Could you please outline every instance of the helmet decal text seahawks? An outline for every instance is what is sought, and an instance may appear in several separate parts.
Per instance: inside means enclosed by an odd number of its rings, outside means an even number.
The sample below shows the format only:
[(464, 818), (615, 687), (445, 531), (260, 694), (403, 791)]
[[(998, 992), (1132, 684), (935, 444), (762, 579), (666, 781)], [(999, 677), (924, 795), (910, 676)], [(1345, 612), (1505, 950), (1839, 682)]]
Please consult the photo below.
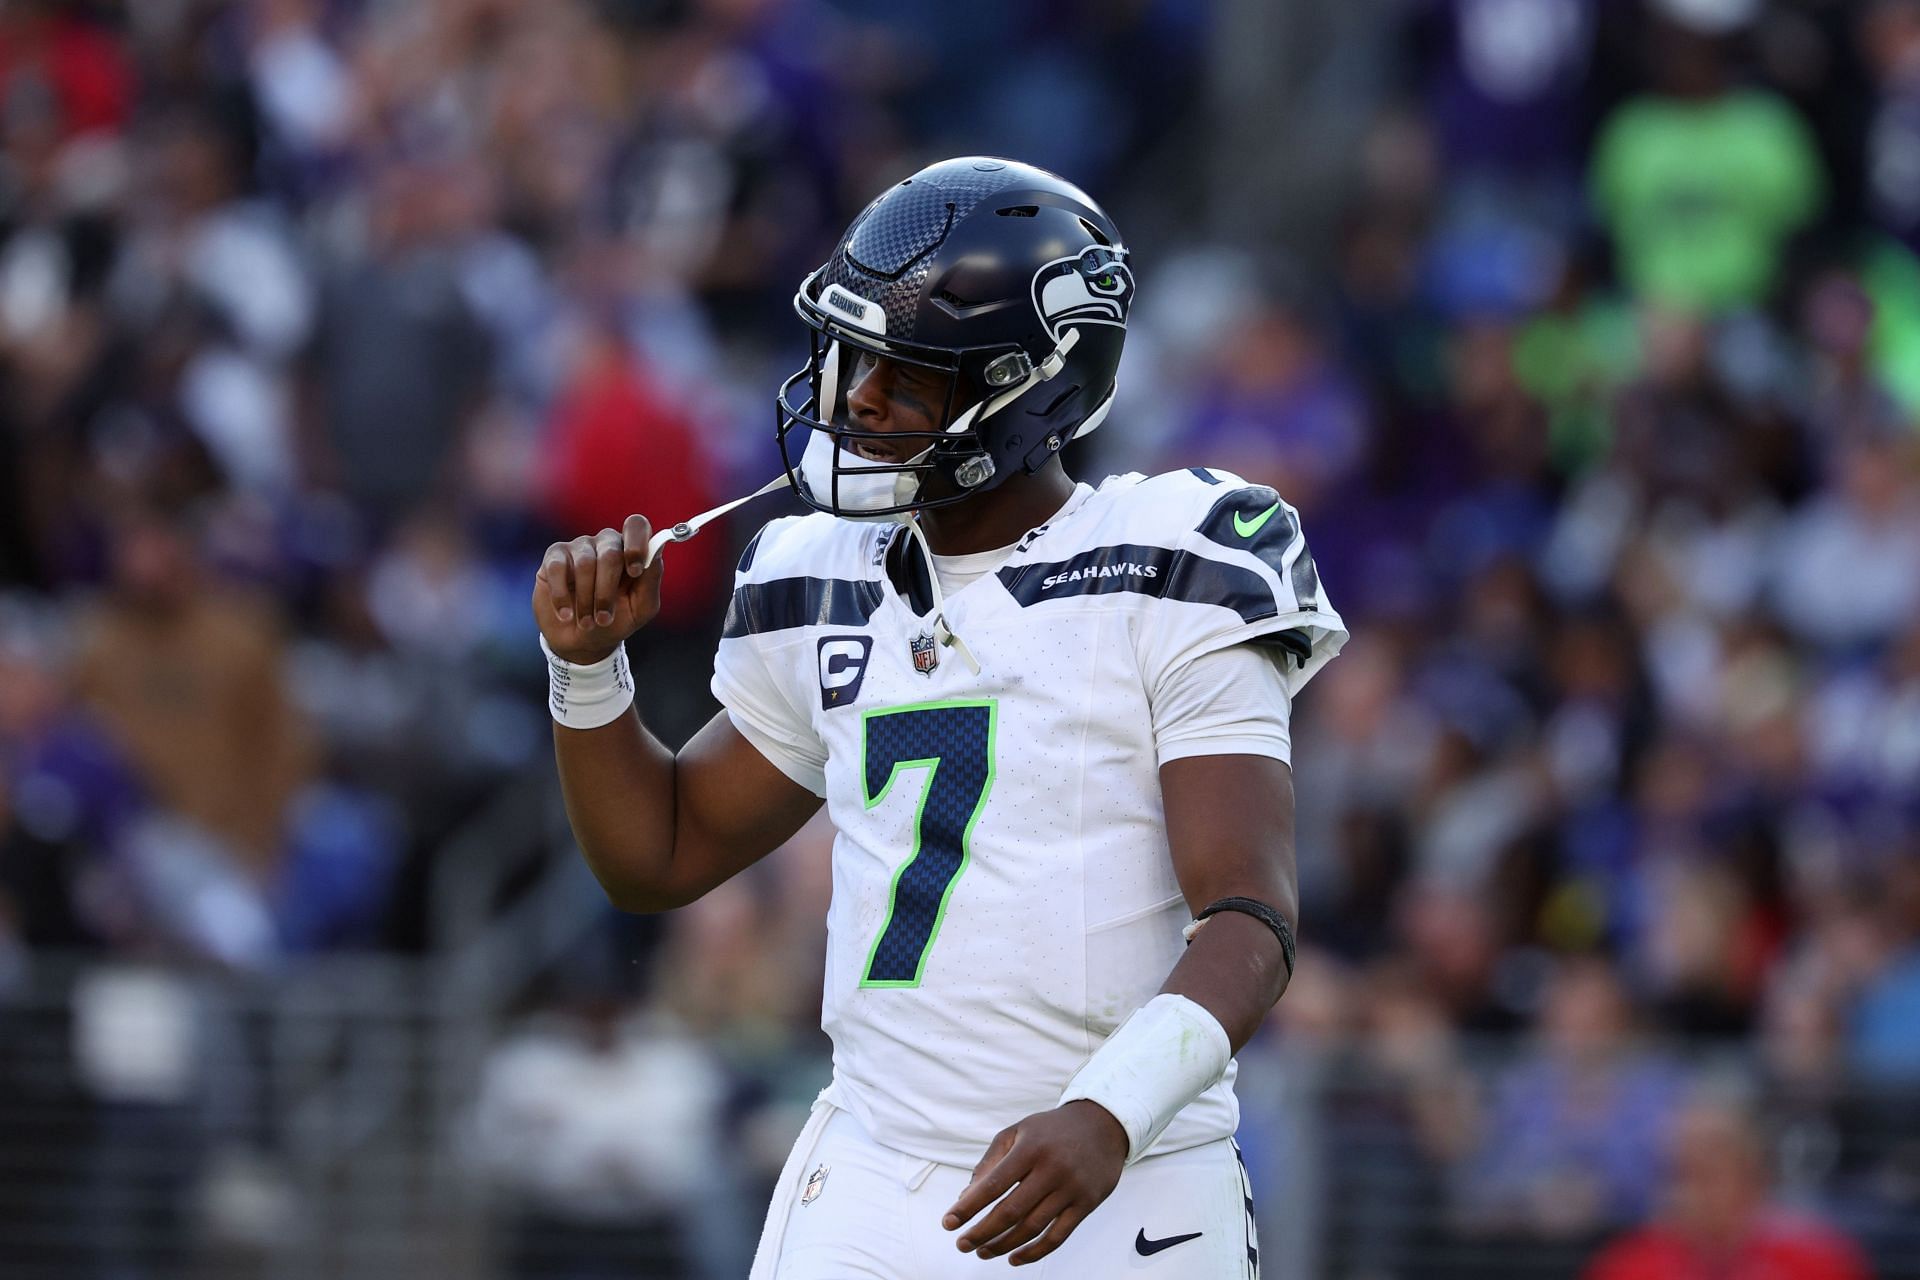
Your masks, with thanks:
[(861, 329), (878, 334), (884, 334), (886, 330), (885, 313), (878, 305), (862, 298), (838, 284), (828, 283), (819, 296), (819, 305), (832, 310)]
[(1066, 326), (1074, 324), (1104, 324), (1125, 328), (1134, 292), (1134, 279), (1125, 261), (1126, 249), (1115, 246), (1092, 245), (1075, 255), (1052, 260), (1037, 270), (1033, 283), (1033, 301), (1050, 336), (1057, 342)]

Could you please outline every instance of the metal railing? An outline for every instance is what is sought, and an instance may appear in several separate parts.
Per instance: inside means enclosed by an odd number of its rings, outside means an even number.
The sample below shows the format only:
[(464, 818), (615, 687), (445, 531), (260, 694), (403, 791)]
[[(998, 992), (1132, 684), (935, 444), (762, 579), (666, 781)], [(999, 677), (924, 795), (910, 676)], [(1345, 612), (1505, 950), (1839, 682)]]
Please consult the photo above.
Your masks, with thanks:
[[(0, 995), (0, 1280), (725, 1280), (744, 1273), (773, 1176), (827, 1068), (818, 1034), (796, 1028), (789, 1044), (696, 1043), (668, 1024), (619, 1024), (603, 1009), (508, 1020), (565, 955), (609, 918), (604, 899), (574, 849), (550, 778), (501, 790), (435, 858), (428, 957), (317, 957), (254, 975), (95, 958), (38, 956)], [(1493, 1157), (1556, 1116), (1513, 1109), (1514, 1085), (1552, 1066), (1543, 1050), (1523, 1041), (1450, 1042), (1421, 1062), (1359, 1042), (1312, 1046), (1264, 1041), (1241, 1056), (1242, 1144), (1252, 1169), (1267, 1280), (1555, 1280), (1578, 1275), (1624, 1214), (1592, 1220), (1513, 1212), (1498, 1188), (1515, 1170)], [(1920, 1090), (1853, 1079), (1771, 1080), (1751, 1049), (1621, 1045), (1621, 1063), (1670, 1078), (1672, 1101), (1698, 1081), (1740, 1076), (1767, 1134), (1784, 1202), (1813, 1208), (1868, 1249), (1880, 1280), (1920, 1280)], [(603, 1116), (628, 1128), (594, 1144)], [(614, 1106), (629, 1074), (643, 1095)], [(1649, 1184), (1660, 1166), (1652, 1150), (1641, 1152)]]
[(258, 980), (121, 965), (38, 963), (0, 1009), (0, 1274), (12, 1278), (222, 1276), (309, 1280), (333, 1276), (463, 1275), (472, 1219), (439, 1129), (462, 1103), (444, 1095), (465, 1073), (446, 1059), (431, 987), (415, 966), (340, 960)]
[[(439, 960), (332, 958), (258, 978), (97, 962), (38, 960), (0, 1002), (0, 1280), (375, 1280), (383, 1276), (509, 1280), (598, 1280), (599, 1276), (707, 1280), (746, 1256), (766, 1198), (765, 1178), (799, 1116), (757, 1103), (722, 1052), (661, 1031), (656, 1044), (688, 1055), (679, 1078), (729, 1078), (704, 1104), (730, 1141), (669, 1152), (653, 1167), (696, 1171), (696, 1183), (647, 1190), (627, 1210), (597, 1194), (599, 1173), (586, 1170), (587, 1198), (527, 1193), (513, 1153), (478, 1131), (476, 1117), (510, 1046), (541, 1036), (502, 1032), (498, 1006)], [(1254, 1172), (1267, 1277), (1361, 1280), (1577, 1276), (1607, 1232), (1598, 1226), (1556, 1232), (1490, 1217), (1484, 1198), (1485, 1158), (1431, 1133), (1436, 1087), (1492, 1119), (1503, 1083), (1538, 1057), (1527, 1045), (1475, 1046), (1427, 1074), (1375, 1067), (1358, 1048), (1304, 1053), (1265, 1045), (1242, 1057), (1243, 1143)], [(1919, 1104), (1911, 1091), (1852, 1084), (1814, 1098), (1766, 1086), (1737, 1052), (1732, 1061), (1753, 1079), (1788, 1201), (1814, 1206), (1867, 1247), (1883, 1280), (1920, 1277)], [(1655, 1054), (1686, 1080), (1723, 1072), (1724, 1061)], [(818, 1078), (825, 1064), (805, 1052), (773, 1063), (779, 1078)], [(529, 1165), (550, 1156), (537, 1139), (518, 1150)], [(1492, 1133), (1478, 1144), (1516, 1142), (1519, 1133)], [(545, 1043), (586, 1045), (570, 1033)]]

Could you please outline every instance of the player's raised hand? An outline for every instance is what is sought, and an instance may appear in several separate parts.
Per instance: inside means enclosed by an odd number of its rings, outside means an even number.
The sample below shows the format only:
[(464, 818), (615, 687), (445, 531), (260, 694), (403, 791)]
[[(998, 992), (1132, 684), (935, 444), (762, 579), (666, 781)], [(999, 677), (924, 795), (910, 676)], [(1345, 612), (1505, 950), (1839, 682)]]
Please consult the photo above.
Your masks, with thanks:
[[(963, 1230), (957, 1246), (986, 1260), (1014, 1251), (1009, 1263), (1016, 1266), (1038, 1261), (1057, 1249), (1089, 1214), (1112, 1193), (1122, 1173), (1130, 1145), (1125, 1129), (1106, 1109), (1091, 1101), (1079, 1100), (1027, 1117), (996, 1135), (964, 1191), (942, 1220), (946, 1230)], [(994, 1207), (977, 1222), (972, 1221), (990, 1205)]]
[(647, 545), (653, 530), (646, 518), (638, 514), (627, 517), (621, 530), (603, 529), (600, 533), (550, 545), (535, 579), (532, 602), (535, 619), (552, 652), (571, 663), (586, 664), (604, 659), (629, 636), (649, 623), (659, 611), (663, 556), (648, 563)]

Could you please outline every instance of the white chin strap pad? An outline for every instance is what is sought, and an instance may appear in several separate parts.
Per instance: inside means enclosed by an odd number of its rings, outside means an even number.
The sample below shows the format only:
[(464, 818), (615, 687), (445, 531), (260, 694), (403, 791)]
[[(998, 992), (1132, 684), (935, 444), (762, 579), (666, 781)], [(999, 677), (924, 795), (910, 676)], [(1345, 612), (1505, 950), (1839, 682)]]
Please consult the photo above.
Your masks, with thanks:
[[(891, 470), (891, 466), (839, 447), (829, 433), (815, 428), (810, 435), (799, 466), (801, 485), (814, 500), (828, 506), (840, 517), (857, 520), (906, 520), (906, 513), (888, 513), (885, 509), (911, 502), (921, 480), (918, 472)], [(907, 466), (924, 462), (932, 450), (932, 445), (907, 461)]]

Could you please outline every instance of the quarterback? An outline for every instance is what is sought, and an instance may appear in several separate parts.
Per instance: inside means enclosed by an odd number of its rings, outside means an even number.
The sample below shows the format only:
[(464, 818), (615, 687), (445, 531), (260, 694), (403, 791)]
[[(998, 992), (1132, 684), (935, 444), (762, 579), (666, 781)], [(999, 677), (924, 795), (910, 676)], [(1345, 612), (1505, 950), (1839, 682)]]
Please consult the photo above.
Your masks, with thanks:
[(616, 905), (649, 913), (690, 903), (786, 841), (824, 804), (835, 828), (823, 1011), (835, 1071), (781, 1174), (751, 1280), (945, 1280), (1029, 1263), (1051, 1277), (1258, 1277), (1249, 1192), (1235, 1145), (1234, 1057), (1287, 986), (1294, 959), (1295, 890), (1289, 699), (1345, 641), (1290, 506), (1273, 490), (1206, 467), (1075, 484), (1057, 454), (1107, 416), (1134, 290), (1127, 250), (1110, 218), (1083, 192), (1052, 174), (1008, 160), (970, 156), (936, 164), (891, 187), (863, 211), (794, 298), (812, 353), (776, 396), (784, 480), (814, 513), (770, 521), (739, 563), (711, 685), (724, 710), (675, 755), (651, 737), (635, 713), (623, 641), (656, 616), (666, 541), (643, 517), (548, 548), (532, 596), (550, 668), (558, 770), (579, 847)]

